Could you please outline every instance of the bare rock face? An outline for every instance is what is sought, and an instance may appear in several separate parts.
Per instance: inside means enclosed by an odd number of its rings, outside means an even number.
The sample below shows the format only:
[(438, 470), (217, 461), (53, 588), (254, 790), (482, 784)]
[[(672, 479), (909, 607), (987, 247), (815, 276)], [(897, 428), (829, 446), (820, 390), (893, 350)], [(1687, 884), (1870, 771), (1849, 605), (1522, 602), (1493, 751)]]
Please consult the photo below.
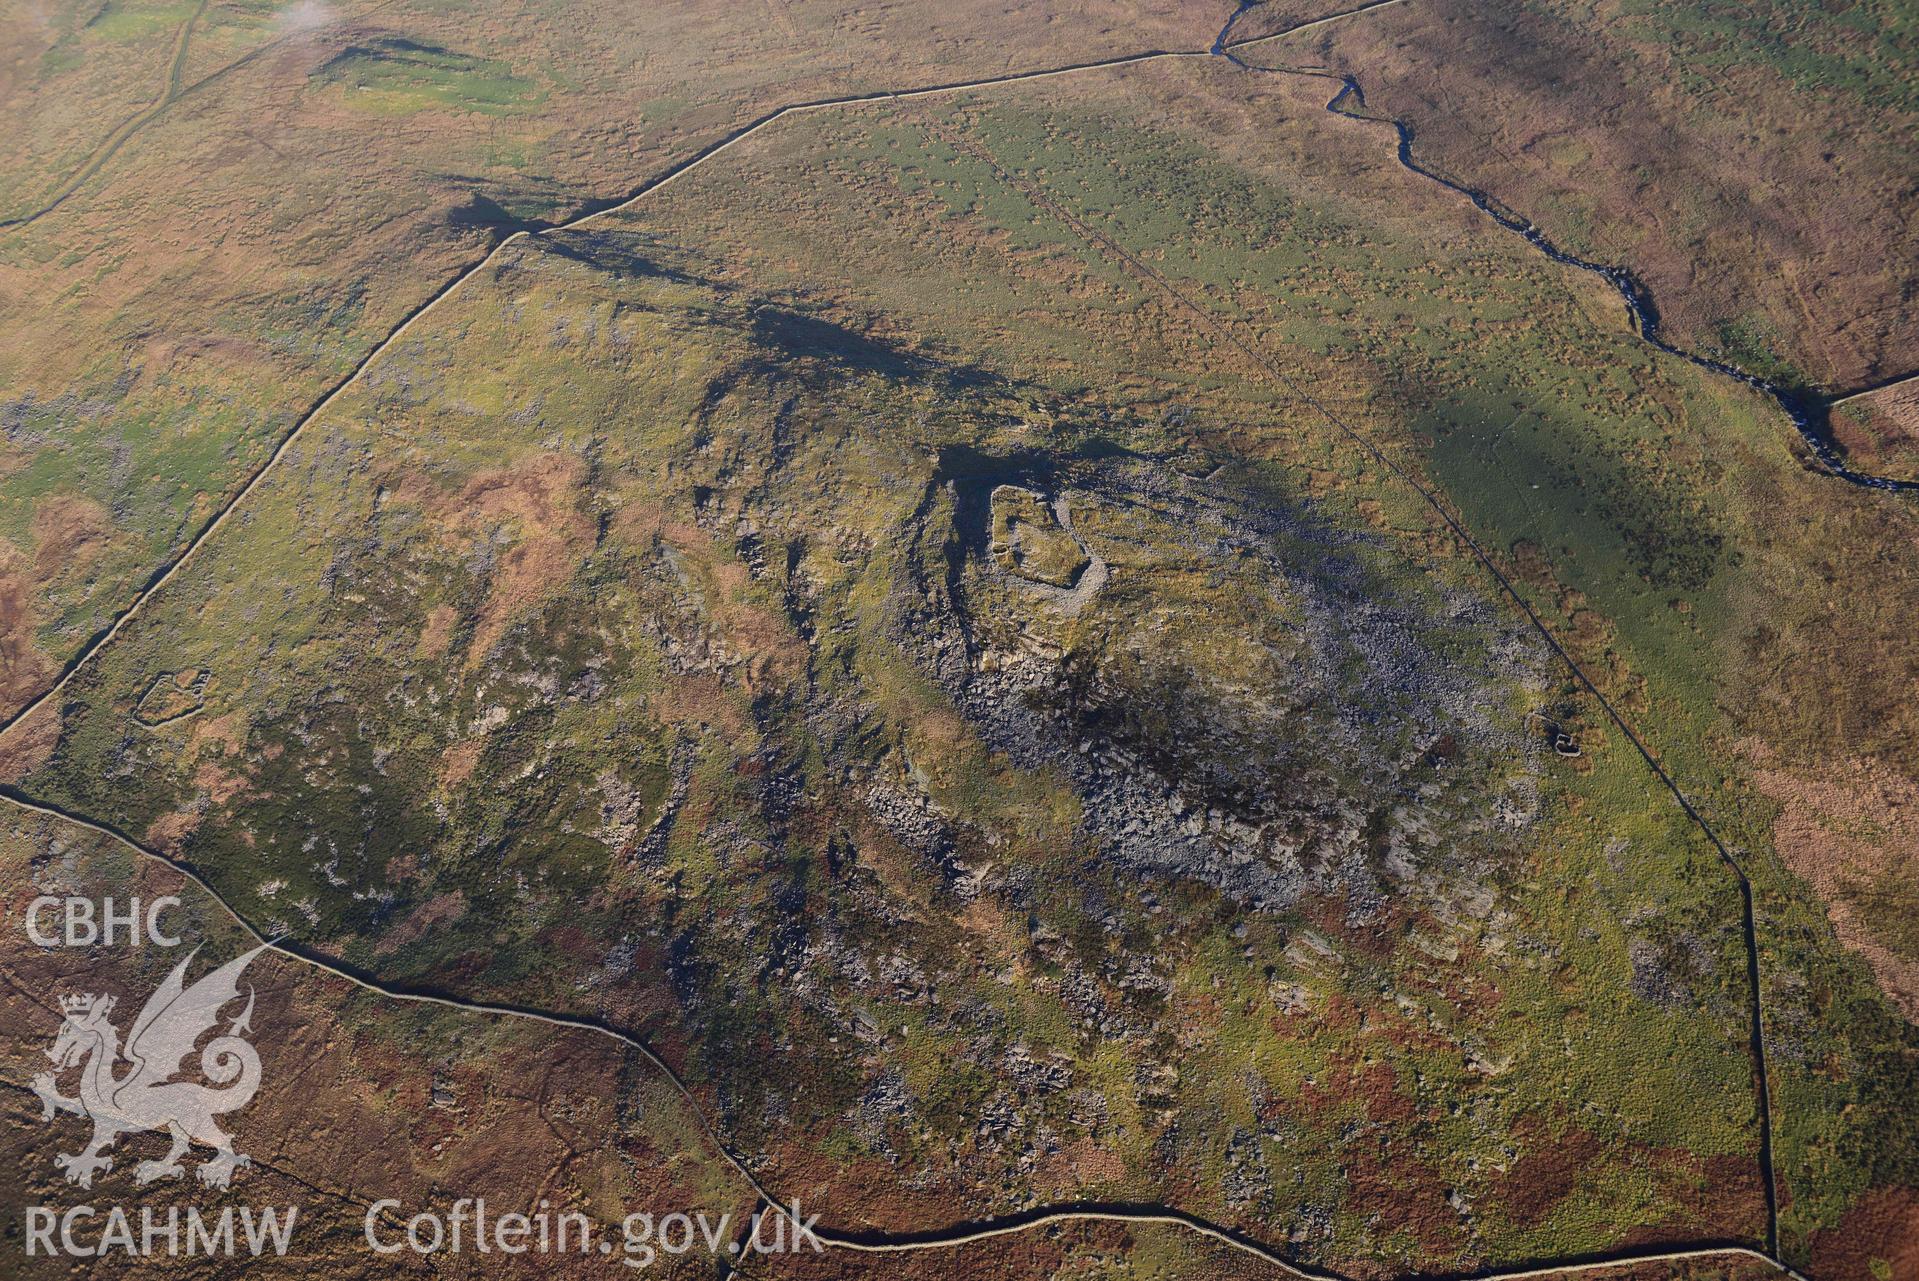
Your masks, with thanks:
[(1493, 625), (1480, 604), (1381, 592), (1368, 543), (1291, 508), (1141, 463), (1082, 465), (1050, 475), (1009, 465), (1004, 474), (948, 480), (953, 529), (919, 531), (947, 542), (946, 577), (903, 585), (897, 637), (994, 750), (1022, 770), (1058, 770), (1080, 800), (1080, 834), (1102, 859), (1150, 876), (1197, 881), (1256, 908), (1285, 909), (1311, 890), (1345, 893), (1357, 918), (1369, 916), (1390, 883), (1473, 850), (1487, 858), (1529, 824), (1521, 809), (1481, 806), (1475, 797), (1523, 793), (1536, 748), (1524, 731), (1524, 700), (1543, 687), (1545, 660), (1531, 637)]
[(1063, 496), (1050, 505), (1036, 492), (1012, 484), (995, 487), (991, 497), (992, 542), (991, 551), (996, 568), (1015, 577), (1060, 589), (1073, 589), (1093, 560), (1070, 532), (1070, 514), (1063, 520), (1055, 514), (1056, 506), (1063, 514), (1066, 501)]

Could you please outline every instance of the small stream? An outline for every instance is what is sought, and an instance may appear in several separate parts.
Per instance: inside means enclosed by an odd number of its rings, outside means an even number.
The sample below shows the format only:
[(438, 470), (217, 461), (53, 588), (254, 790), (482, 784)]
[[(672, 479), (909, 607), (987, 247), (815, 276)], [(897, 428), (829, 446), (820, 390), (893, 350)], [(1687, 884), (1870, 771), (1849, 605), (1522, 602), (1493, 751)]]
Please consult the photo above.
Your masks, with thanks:
[(1230, 52), (1227, 43), (1233, 28), (1244, 14), (1264, 1), (1262, 0), (1240, 0), (1238, 6), (1229, 16), (1216, 37), (1210, 50), (1213, 56), (1224, 56), (1238, 65), (1246, 68), (1246, 64)]
[(1397, 132), (1397, 159), (1404, 168), (1470, 200), (1475, 207), (1505, 229), (1519, 235), (1549, 259), (1604, 279), (1621, 298), (1640, 337), (1658, 350), (1716, 374), (1736, 380), (1772, 399), (1784, 411), (1813, 455), (1830, 474), (1858, 486), (1887, 491), (1919, 491), (1919, 479), (1898, 479), (1859, 471), (1848, 464), (1833, 437), (1826, 397), (1785, 387), (1726, 362), (1680, 348), (1663, 337), (1658, 310), (1650, 291), (1625, 268), (1591, 261), (1561, 249), (1534, 224), (1506, 210), (1484, 191), (1459, 183), (1422, 165), (1413, 154), (1415, 130), (1402, 119), (1367, 114), (1363, 89), (1352, 75), (1307, 69), (1256, 66), (1237, 56), (1229, 42), (1231, 31), (1243, 15), (1262, 0), (1242, 0), (1216, 36), (1211, 52), (1248, 71), (1310, 76), (1335, 81), (1340, 88), (1326, 104), (1326, 111), (1347, 119), (1390, 125)]

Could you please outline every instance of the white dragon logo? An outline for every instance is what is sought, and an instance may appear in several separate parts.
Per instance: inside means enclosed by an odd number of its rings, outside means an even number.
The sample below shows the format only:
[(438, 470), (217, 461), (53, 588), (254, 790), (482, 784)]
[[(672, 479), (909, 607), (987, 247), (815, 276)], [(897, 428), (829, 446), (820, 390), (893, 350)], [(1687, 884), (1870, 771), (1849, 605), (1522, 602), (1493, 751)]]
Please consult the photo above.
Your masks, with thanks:
[[(262, 1079), (258, 1053), (241, 1034), (250, 1033), (254, 994), (249, 986), (246, 1007), (224, 1035), (211, 1039), (200, 1053), (200, 1069), (216, 1087), (172, 1079), (203, 1033), (217, 1025), (221, 1008), (239, 997), (238, 977), (264, 944), (186, 987), (183, 976), (197, 949), (180, 963), (148, 1000), (131, 1027), (123, 1053), (129, 1069), (118, 1077), (113, 1073), (123, 1054), (118, 1031), (109, 1020), (115, 998), (92, 993), (61, 998), (64, 1019), (49, 1055), (57, 1072), (38, 1074), (32, 1087), (43, 1103), (43, 1122), (64, 1111), (94, 1120), (92, 1140), (80, 1154), (54, 1156), (68, 1181), (89, 1188), (95, 1173), (112, 1169), (112, 1158), (103, 1154), (123, 1133), (165, 1130), (173, 1145), (162, 1161), (142, 1160), (135, 1172), (140, 1185), (184, 1174), (180, 1159), (193, 1141), (215, 1149), (215, 1155), (198, 1166), (197, 1178), (208, 1186), (226, 1189), (235, 1169), (249, 1163), (212, 1119), (248, 1104)], [(82, 1064), (77, 1098), (59, 1094), (56, 1073)]]

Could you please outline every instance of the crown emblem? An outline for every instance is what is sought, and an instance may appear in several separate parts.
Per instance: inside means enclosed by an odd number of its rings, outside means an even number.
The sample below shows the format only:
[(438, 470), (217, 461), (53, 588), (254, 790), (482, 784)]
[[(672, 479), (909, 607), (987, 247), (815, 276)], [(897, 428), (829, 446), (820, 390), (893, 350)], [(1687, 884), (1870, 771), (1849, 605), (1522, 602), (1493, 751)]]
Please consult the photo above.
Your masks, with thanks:
[(63, 1013), (70, 1016), (91, 1013), (98, 998), (93, 994), (71, 994), (60, 997), (60, 1002)]

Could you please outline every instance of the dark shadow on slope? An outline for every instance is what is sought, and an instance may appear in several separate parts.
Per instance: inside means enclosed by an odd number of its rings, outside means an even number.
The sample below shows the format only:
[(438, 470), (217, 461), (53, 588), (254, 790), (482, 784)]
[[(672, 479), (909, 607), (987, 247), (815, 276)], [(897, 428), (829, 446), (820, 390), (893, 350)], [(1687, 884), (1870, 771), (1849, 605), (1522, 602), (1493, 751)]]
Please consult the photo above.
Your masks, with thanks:
[(618, 278), (644, 278), (699, 286), (720, 291), (726, 288), (722, 283), (663, 263), (659, 258), (646, 255), (632, 236), (608, 232), (564, 230), (544, 232), (532, 238), (532, 244), (554, 255)]
[[(849, 377), (878, 376), (896, 384), (911, 381), (932, 383), (950, 391), (1011, 393), (1018, 387), (1013, 381), (975, 364), (944, 361), (911, 348), (786, 304), (763, 302), (752, 308), (752, 338), (771, 355), (793, 358), (798, 364), (778, 366), (786, 373), (798, 372), (809, 387)], [(824, 377), (807, 375), (813, 371)]]
[(532, 225), (516, 217), (494, 200), (484, 195), (473, 193), (465, 204), (448, 211), (445, 224), (454, 231), (483, 230), (497, 231), (504, 234), (525, 229)]

